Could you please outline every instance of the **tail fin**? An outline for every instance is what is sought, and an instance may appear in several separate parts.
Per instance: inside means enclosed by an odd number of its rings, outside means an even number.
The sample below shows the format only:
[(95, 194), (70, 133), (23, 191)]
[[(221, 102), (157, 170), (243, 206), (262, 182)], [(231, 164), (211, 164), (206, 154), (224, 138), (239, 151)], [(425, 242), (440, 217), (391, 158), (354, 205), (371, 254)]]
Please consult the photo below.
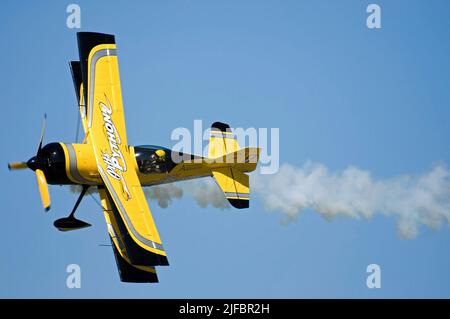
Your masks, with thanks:
[(236, 208), (240, 209), (249, 207), (250, 194), (249, 183), (249, 176), (239, 170), (227, 167), (212, 170), (213, 175), (217, 183), (223, 192), (225, 196), (231, 205)]
[(212, 175), (228, 200), (233, 207), (240, 209), (249, 207), (250, 194), (249, 183), (249, 177), (245, 172), (253, 171), (256, 167), (259, 154), (259, 148), (250, 148), (240, 149), (237, 141), (228, 124), (218, 122), (212, 123), (208, 156), (213, 162), (211, 166)]
[(237, 151), (240, 148), (234, 134), (232, 133), (229, 125), (224, 123), (218, 122), (214, 122), (211, 127), (210, 138), (208, 158), (214, 158), (221, 157), (226, 154)]

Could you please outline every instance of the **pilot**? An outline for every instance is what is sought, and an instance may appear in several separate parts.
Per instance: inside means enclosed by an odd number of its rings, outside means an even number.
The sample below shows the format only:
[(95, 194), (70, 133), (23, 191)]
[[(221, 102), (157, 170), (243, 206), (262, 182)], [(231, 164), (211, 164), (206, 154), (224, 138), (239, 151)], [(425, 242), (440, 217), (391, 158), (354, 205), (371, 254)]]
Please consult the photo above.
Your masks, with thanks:
[(150, 158), (143, 163), (144, 173), (147, 174), (154, 172), (161, 173), (164, 171), (164, 166), (166, 159), (166, 152), (161, 149), (157, 149), (150, 157)]
[(164, 163), (166, 154), (164, 150), (160, 149), (159, 149), (157, 150), (156, 151), (154, 155), (158, 156), (157, 157), (157, 160)]

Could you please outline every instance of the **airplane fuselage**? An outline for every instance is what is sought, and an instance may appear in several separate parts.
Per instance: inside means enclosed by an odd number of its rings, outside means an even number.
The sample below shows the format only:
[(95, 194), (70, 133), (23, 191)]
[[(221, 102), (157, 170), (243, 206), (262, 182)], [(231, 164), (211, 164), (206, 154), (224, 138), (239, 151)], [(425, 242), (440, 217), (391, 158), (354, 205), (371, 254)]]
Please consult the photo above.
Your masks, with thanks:
[[(101, 177), (98, 170), (94, 153), (90, 144), (69, 144), (58, 142), (60, 143), (49, 143), (42, 148), (44, 161), (38, 164), (40, 168), (44, 171), (48, 183), (56, 185), (65, 185), (76, 184), (97, 186), (103, 184)], [(182, 158), (187, 160), (185, 161), (181, 160), (176, 163), (172, 160), (171, 151), (163, 146), (143, 146), (129, 147), (128, 150), (135, 159), (132, 166), (127, 169), (134, 169), (137, 173), (142, 186), (148, 186), (202, 177), (211, 176), (211, 169), (203, 162), (201, 157), (186, 154), (182, 154)], [(164, 149), (167, 154), (166, 160), (155, 167), (151, 167), (150, 160), (157, 149)]]

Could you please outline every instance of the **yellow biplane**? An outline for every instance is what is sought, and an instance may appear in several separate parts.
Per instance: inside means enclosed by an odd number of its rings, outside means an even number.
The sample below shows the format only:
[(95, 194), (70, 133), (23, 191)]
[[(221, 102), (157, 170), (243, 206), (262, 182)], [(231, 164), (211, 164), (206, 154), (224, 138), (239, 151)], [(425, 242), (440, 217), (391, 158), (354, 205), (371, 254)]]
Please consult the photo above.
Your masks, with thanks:
[(127, 140), (119, 74), (117, 52), (114, 36), (100, 33), (80, 32), (78, 36), (79, 61), (69, 62), (78, 102), (82, 125), (85, 133), (84, 141), (78, 144), (52, 143), (42, 146), (45, 125), (44, 121), (37, 154), (28, 161), (8, 164), (9, 169), (29, 168), (35, 172), (43, 206), (46, 210), (50, 210), (50, 199), (47, 184), (65, 185), (76, 184), (82, 185), (82, 191), (69, 216), (55, 221), (53, 225), (62, 231), (74, 230), (90, 226), (90, 224), (75, 218), (75, 210), (90, 187), (97, 187), (121, 280), (125, 282), (158, 282), (155, 266), (168, 265), (168, 260), (143, 191), (142, 187), (202, 177), (213, 176), (231, 205), (237, 208), (249, 208), (249, 177), (246, 173), (255, 170), (260, 152), (259, 148), (246, 148), (240, 149), (236, 139), (228, 125), (220, 122), (212, 123), (208, 157), (204, 157), (176, 152), (164, 147), (148, 145), (134, 147), (129, 145)]

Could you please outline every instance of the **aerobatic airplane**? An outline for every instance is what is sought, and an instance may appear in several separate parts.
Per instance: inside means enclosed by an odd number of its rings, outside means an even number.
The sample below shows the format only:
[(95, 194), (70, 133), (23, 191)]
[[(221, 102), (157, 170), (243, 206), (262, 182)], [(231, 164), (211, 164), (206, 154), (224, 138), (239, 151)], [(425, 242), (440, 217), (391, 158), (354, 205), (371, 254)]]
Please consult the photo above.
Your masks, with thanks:
[(168, 260), (144, 194), (142, 187), (202, 177), (212, 176), (232, 206), (239, 208), (249, 208), (249, 177), (246, 173), (255, 170), (260, 152), (259, 148), (240, 148), (229, 126), (220, 122), (213, 123), (211, 127), (208, 157), (204, 157), (174, 152), (165, 147), (148, 145), (131, 147), (127, 140), (118, 65), (117, 50), (114, 35), (88, 32), (80, 32), (76, 34), (78, 39), (79, 61), (70, 61), (70, 67), (75, 88), (82, 124), (85, 134), (83, 142), (79, 144), (52, 143), (42, 146), (45, 127), (45, 118), (42, 129), (37, 154), (26, 162), (8, 163), (9, 170), (29, 168), (35, 172), (44, 210), (50, 210), (50, 198), (47, 184), (63, 185), (82, 184), (82, 191), (69, 216), (55, 221), (54, 226), (62, 231), (77, 230), (91, 225), (76, 218), (75, 212), (82, 199), (90, 187), (94, 187), (98, 190), (120, 277), (123, 282), (158, 282), (155, 266), (168, 265)]

